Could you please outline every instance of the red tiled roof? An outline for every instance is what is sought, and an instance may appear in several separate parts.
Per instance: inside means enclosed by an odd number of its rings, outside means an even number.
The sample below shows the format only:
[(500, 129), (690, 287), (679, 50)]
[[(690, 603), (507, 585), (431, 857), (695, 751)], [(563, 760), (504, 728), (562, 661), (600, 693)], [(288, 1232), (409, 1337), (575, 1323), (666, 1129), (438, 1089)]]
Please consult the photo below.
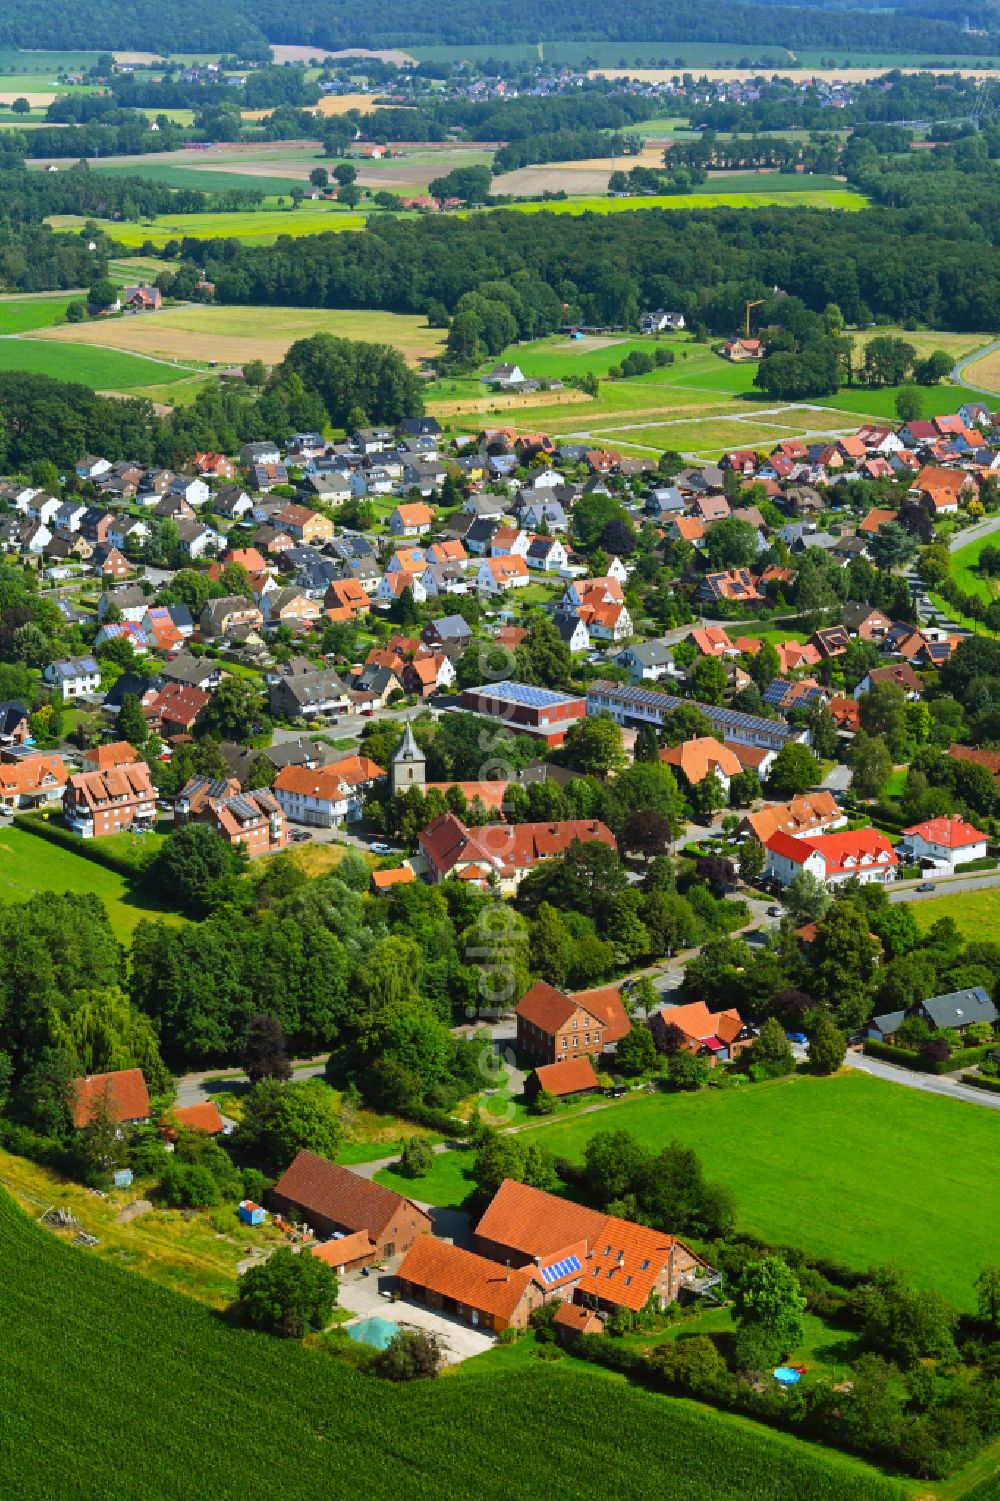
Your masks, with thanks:
[(540, 1282), (535, 1268), (512, 1269), (428, 1235), (419, 1237), (410, 1248), (398, 1270), (398, 1278), (473, 1309), (503, 1318), (512, 1317), (531, 1282)]
[(448, 812), (433, 820), (419, 835), (420, 845), (436, 869), (446, 875), (459, 864), (478, 863), (503, 875), (528, 868), (540, 860), (565, 853), (576, 839), (585, 842), (598, 841), (616, 849), (613, 833), (598, 820), (565, 820), (557, 823), (497, 824), (469, 830), (456, 815)]
[(377, 1248), (366, 1230), (360, 1230), (322, 1244), (309, 1247), (311, 1254), (333, 1268), (351, 1263), (366, 1257), (373, 1257)]
[(142, 1071), (137, 1068), (127, 1070), (91, 1075), (71, 1081), (71, 1106), (74, 1126), (78, 1128), (86, 1126), (102, 1110), (106, 1099), (111, 1118), (117, 1123), (144, 1120), (150, 1115), (149, 1097)]
[(630, 1030), (631, 1024), (623, 1003), (620, 988), (612, 985), (574, 993), (571, 998), (598, 1019), (605, 1026), (605, 1044), (615, 1043)]
[(385, 890), (397, 885), (410, 884), (416, 879), (412, 866), (405, 865), (399, 868), (372, 872), (372, 883), (376, 890)]
[(557, 1096), (563, 1096), (599, 1087), (589, 1056), (569, 1058), (553, 1064), (540, 1066), (535, 1069), (536, 1078), (541, 1089)]
[(402, 1204), (409, 1202), (393, 1191), (360, 1176), (311, 1152), (302, 1150), (275, 1185), (274, 1192), (299, 1206), (308, 1213), (316, 1214), (353, 1230), (366, 1230), (376, 1239)]
[(214, 1101), (208, 1101), (185, 1107), (174, 1107), (172, 1114), (173, 1123), (180, 1128), (215, 1135), (223, 1131), (224, 1125), (220, 1112)]
[(915, 834), (921, 836), (927, 843), (951, 849), (959, 849), (986, 841), (988, 836), (957, 815), (938, 817), (903, 829), (905, 834)]

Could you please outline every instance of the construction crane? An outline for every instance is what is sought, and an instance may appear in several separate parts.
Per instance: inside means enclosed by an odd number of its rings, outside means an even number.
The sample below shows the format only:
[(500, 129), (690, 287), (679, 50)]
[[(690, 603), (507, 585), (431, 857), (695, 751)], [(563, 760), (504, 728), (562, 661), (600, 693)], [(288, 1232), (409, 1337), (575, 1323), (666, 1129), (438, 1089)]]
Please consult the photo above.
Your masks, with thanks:
[(752, 309), (762, 305), (766, 299), (759, 299), (755, 301), (747, 301), (745, 309), (745, 324), (746, 332), (745, 336), (749, 341), (750, 335), (750, 314)]

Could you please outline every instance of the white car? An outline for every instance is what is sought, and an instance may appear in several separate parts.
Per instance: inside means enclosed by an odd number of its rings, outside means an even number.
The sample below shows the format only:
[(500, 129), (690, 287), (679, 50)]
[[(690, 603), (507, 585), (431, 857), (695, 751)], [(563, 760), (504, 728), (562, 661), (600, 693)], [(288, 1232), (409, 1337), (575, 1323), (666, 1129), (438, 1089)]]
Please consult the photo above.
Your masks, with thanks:
[(393, 851), (391, 846), (383, 842), (372, 842), (369, 847), (372, 853), (379, 855), (391, 855)]

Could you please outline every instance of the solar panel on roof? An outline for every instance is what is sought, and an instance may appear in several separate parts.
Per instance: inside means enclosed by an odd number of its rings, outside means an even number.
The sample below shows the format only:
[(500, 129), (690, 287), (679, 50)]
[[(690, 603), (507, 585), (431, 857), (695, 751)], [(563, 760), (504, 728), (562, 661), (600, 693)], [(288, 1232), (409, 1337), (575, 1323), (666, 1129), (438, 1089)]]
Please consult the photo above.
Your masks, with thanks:
[(541, 1276), (544, 1283), (549, 1285), (571, 1274), (581, 1270), (582, 1264), (579, 1258), (575, 1254), (541, 1269)]

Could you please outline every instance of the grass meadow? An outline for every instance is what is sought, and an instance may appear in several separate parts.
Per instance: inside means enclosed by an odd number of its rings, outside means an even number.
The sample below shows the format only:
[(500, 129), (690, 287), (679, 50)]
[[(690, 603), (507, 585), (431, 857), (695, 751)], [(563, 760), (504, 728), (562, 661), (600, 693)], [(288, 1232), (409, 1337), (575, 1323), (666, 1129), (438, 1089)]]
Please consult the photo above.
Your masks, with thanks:
[(938, 896), (912, 903), (911, 909), (921, 932), (926, 932), (938, 919), (947, 918), (953, 920), (965, 940), (981, 939), (985, 935), (991, 937), (1000, 923), (1000, 888), (982, 888)]
[[(95, 893), (106, 907), (112, 929), (120, 942), (127, 944), (137, 924), (143, 919), (158, 918), (173, 922), (184, 921), (178, 915), (149, 897), (121, 874), (60, 846), (51, 843), (4, 821), (0, 826), (0, 903), (21, 902), (42, 891), (80, 894)], [(132, 836), (111, 836), (130, 840)]]
[[(973, 1284), (981, 1266), (993, 1257), (1000, 1234), (1000, 1198), (983, 1193), (981, 1164), (1000, 1151), (1000, 1120), (995, 1113), (848, 1071), (831, 1079), (801, 1077), (733, 1090), (647, 1096), (608, 1105), (594, 1113), (527, 1127), (531, 1137), (572, 1161), (581, 1161), (588, 1139), (598, 1130), (629, 1130), (652, 1150), (675, 1139), (697, 1149), (707, 1174), (721, 1181), (734, 1196), (739, 1228), (857, 1267), (894, 1263), (918, 1286), (938, 1289), (963, 1309), (974, 1306)], [(456, 1151), (437, 1155), (430, 1175), (410, 1184), (411, 1197), (441, 1205), (458, 1205), (468, 1191), (471, 1155)], [(379, 1173), (378, 1180), (400, 1187), (390, 1173)]]
[[(122, 246), (140, 248), (148, 242), (155, 246), (161, 246), (174, 239), (193, 238), (235, 238), (247, 243), (272, 243), (281, 236), (298, 237), (309, 234), (362, 229), (366, 222), (365, 215), (339, 210), (327, 203), (305, 202), (296, 210), (269, 208), (247, 213), (223, 211), (159, 216), (139, 222), (95, 221)], [(86, 221), (78, 215), (55, 215), (47, 221), (56, 229), (79, 230)]]

